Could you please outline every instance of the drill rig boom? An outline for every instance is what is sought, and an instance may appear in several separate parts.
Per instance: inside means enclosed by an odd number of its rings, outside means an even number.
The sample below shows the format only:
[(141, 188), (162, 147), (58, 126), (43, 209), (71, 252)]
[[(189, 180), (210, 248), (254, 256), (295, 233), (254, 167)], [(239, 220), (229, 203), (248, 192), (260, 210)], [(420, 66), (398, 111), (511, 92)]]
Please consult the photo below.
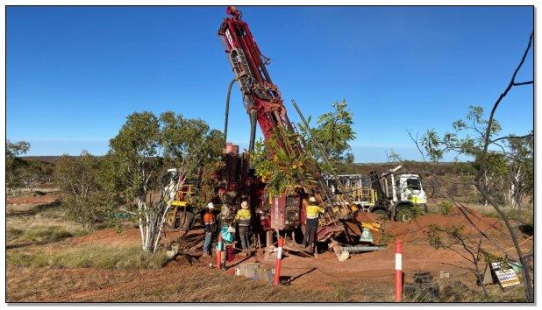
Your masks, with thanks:
[[(236, 79), (239, 84), (245, 106), (250, 117), (251, 125), (251, 132), (249, 150), (253, 150), (255, 137), (256, 121), (259, 125), (266, 140), (278, 129), (294, 130), (289, 120), (278, 88), (272, 81), (266, 68), (270, 60), (261, 53), (251, 33), (247, 23), (241, 20), (241, 12), (234, 7), (228, 7), (227, 12), (231, 17), (225, 19), (218, 32), (222, 40)], [(286, 138), (282, 137), (281, 142), (288, 153), (295, 152), (300, 153), (301, 149), (297, 146), (293, 146), (286, 142)]]
[[(279, 89), (272, 81), (266, 67), (269, 63), (269, 59), (262, 54), (256, 43), (247, 23), (241, 19), (241, 12), (231, 5), (227, 10), (228, 16), (223, 22), (219, 29), (218, 34), (222, 40), (227, 56), (241, 91), (245, 107), (250, 118), (251, 128), (249, 150), (252, 151), (254, 147), (256, 124), (258, 124), (266, 141), (275, 134), (279, 145), (289, 156), (300, 156), (304, 153), (303, 143), (299, 138), (290, 139), (288, 133), (295, 133), (295, 129), (288, 117)], [(337, 207), (337, 198), (333, 196), (322, 177), (317, 163), (311, 166), (311, 171), (317, 182), (309, 191), (301, 196), (315, 195), (322, 205), (327, 206), (324, 218), (320, 226), (336, 225), (336, 228), (321, 227), (322, 235), (328, 236), (332, 233), (341, 230), (338, 220), (349, 217), (350, 210), (344, 199), (338, 199), (343, 202), (342, 206)], [(295, 213), (291, 197), (275, 197), (271, 209), (271, 217), (283, 222), (287, 214)], [(303, 222), (305, 207), (298, 198), (297, 212), (302, 214), (296, 222)], [(283, 229), (284, 224), (271, 226), (276, 229)]]

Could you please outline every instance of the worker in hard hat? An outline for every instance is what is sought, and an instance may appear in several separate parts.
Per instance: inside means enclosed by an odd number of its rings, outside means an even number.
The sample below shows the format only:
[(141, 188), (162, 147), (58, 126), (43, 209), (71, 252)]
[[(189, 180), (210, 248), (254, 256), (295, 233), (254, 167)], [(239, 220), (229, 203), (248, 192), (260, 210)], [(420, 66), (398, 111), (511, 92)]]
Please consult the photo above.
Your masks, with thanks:
[(250, 214), (249, 206), (247, 201), (242, 201), (241, 205), (241, 209), (238, 210), (235, 219), (238, 225), (239, 236), (241, 240), (241, 245), (244, 253), (248, 253), (250, 245), (249, 238), (250, 230), (251, 212)]
[(309, 197), (309, 203), (306, 208), (306, 227), (305, 231), (303, 245), (307, 246), (310, 252), (314, 252), (315, 242), (316, 244), (316, 238), (318, 223), (318, 219), (320, 214), (324, 213), (324, 209), (317, 205), (317, 201), (315, 197)]
[(213, 212), (214, 210), (214, 204), (211, 202), (209, 202), (206, 207), (206, 212), (203, 217), (204, 223), (204, 228), (205, 236), (203, 248), (203, 256), (208, 256), (210, 255), (209, 251), (212, 241), (213, 237), (213, 233), (215, 229), (215, 216)]

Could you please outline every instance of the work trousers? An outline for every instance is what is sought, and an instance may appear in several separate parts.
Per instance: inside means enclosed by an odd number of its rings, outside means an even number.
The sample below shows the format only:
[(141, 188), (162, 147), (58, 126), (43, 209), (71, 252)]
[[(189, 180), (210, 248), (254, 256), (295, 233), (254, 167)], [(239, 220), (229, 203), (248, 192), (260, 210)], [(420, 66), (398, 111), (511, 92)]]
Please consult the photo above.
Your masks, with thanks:
[(307, 219), (305, 232), (304, 237), (304, 242), (303, 240), (304, 245), (307, 245), (311, 247), (311, 248), (314, 247), (316, 236), (318, 223), (318, 219), (316, 218), (314, 219)]
[(239, 236), (241, 240), (242, 249), (245, 250), (249, 250), (250, 245), (249, 236), (249, 226), (245, 226), (239, 225)]
[(203, 253), (206, 254), (210, 254), (209, 251), (212, 241), (213, 237), (213, 233), (211, 232), (205, 232), (205, 236), (203, 249)]

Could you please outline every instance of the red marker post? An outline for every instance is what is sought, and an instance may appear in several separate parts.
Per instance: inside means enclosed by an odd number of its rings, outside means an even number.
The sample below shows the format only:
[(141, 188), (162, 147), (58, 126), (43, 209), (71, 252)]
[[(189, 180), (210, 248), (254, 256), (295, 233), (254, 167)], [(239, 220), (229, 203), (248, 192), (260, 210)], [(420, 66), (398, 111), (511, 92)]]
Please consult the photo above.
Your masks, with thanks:
[(278, 247), (278, 251), (277, 255), (275, 271), (274, 280), (274, 286), (278, 286), (280, 277), (280, 270), (281, 266), (282, 254), (284, 243), (284, 238), (280, 237), (279, 236)]
[(219, 269), (221, 268), (221, 260), (222, 238), (222, 234), (220, 233), (219, 232), (218, 241), (216, 253), (216, 268)]
[(395, 249), (396, 249), (395, 254), (395, 268), (396, 272), (395, 281), (396, 290), (395, 295), (395, 302), (401, 302), (402, 300), (402, 245), (400, 240), (396, 238)]

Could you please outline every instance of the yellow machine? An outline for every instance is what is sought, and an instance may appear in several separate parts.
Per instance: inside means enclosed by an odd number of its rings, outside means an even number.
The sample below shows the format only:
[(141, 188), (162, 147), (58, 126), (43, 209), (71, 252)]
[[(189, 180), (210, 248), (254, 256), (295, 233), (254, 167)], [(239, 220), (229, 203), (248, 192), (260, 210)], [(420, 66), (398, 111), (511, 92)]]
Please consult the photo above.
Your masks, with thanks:
[(176, 184), (177, 170), (175, 169), (169, 169), (164, 176), (166, 186), (164, 190), (171, 193), (166, 198), (171, 207), (166, 215), (165, 223), (170, 230), (188, 230), (193, 227), (195, 220), (195, 209), (193, 203), (193, 199), (195, 195), (196, 184), (187, 183), (183, 184), (177, 191), (173, 193)]
[(374, 207), (377, 199), (375, 190), (371, 186), (369, 177), (364, 175), (357, 174), (355, 175), (347, 175), (329, 176), (325, 178), (326, 182), (334, 194), (340, 191), (336, 183), (335, 176), (341, 181), (344, 191), (349, 197), (352, 203), (358, 208), (362, 210), (368, 210)]
[(193, 226), (195, 217), (194, 208), (192, 204), (192, 199), (194, 192), (194, 184), (187, 184), (182, 186), (180, 190), (176, 194), (174, 199), (171, 203), (171, 205), (167, 215), (165, 223), (170, 229), (177, 230), (185, 230), (189, 229)]

